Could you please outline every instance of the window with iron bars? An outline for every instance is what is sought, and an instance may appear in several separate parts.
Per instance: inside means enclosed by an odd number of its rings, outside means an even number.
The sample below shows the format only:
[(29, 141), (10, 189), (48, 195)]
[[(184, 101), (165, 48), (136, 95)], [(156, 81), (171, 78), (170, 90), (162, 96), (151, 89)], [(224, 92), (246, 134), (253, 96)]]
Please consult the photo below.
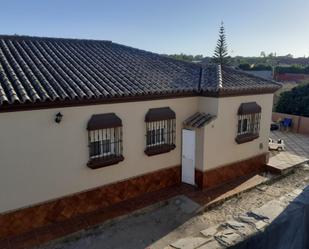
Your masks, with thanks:
[(260, 125), (261, 113), (254, 113), (252, 114), (238, 115), (238, 119), (237, 132), (236, 142), (241, 143), (250, 141), (256, 138), (258, 138), (260, 129)]
[(254, 113), (256, 114), (239, 115), (238, 118), (238, 130), (237, 135), (250, 134), (257, 134), (259, 133), (260, 125), (260, 113)]
[(146, 122), (146, 148), (145, 153), (150, 156), (152, 155), (169, 152), (175, 148), (175, 140), (176, 120), (174, 119), (166, 119), (168, 120), (163, 120), (148, 122)]
[(116, 127), (112, 128), (109, 128), (93, 130), (88, 130), (89, 144), (89, 152), (90, 160), (88, 166), (95, 168), (106, 166), (117, 163), (123, 160), (122, 151), (123, 153), (122, 140), (122, 127)]

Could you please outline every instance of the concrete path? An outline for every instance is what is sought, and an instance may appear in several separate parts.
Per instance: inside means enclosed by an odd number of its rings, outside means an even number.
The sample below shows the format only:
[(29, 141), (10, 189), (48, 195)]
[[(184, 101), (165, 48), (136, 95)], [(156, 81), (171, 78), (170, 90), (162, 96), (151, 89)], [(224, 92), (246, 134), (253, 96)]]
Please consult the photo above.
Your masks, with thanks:
[(169, 243), (169, 239), (165, 240), (164, 237), (182, 224), (194, 216), (196, 211), (201, 207), (190, 199), (184, 196), (179, 196), (173, 198), (168, 201), (157, 206), (152, 210), (145, 210), (119, 220), (119, 219), (109, 223), (78, 233), (63, 240), (41, 247), (41, 249), (101, 249), (105, 248), (112, 249), (142, 249), (150, 247), (153, 248), (162, 248)]

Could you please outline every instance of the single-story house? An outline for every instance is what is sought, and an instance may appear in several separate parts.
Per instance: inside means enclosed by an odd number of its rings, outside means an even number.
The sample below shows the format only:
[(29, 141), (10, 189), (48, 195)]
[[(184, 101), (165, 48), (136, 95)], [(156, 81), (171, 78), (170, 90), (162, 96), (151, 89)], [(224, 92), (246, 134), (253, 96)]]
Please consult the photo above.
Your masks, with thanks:
[(212, 188), (244, 175), (263, 171), (267, 158), (269, 129), (271, 120), (273, 93), (281, 86), (277, 83), (250, 75), (225, 66), (215, 65), (204, 66), (175, 60), (167, 57), (107, 41), (11, 36), (2, 35), (0, 41), (0, 238), (24, 232), (57, 221), (83, 214), (134, 197), (184, 182), (202, 189)]

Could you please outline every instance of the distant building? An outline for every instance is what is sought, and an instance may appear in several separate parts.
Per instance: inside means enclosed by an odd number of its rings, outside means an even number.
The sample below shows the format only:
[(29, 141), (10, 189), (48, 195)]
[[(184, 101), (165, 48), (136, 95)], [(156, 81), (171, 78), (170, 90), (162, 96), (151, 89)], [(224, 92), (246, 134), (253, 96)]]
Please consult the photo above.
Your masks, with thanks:
[(282, 82), (290, 82), (299, 83), (304, 81), (308, 81), (309, 83), (309, 74), (305, 74), (287, 73), (278, 73), (274, 75), (275, 80)]
[(301, 57), (297, 58), (293, 58), (284, 56), (277, 56), (275, 59), (277, 63), (277, 65), (282, 66), (289, 66), (293, 65), (308, 66), (309, 64), (309, 58)]

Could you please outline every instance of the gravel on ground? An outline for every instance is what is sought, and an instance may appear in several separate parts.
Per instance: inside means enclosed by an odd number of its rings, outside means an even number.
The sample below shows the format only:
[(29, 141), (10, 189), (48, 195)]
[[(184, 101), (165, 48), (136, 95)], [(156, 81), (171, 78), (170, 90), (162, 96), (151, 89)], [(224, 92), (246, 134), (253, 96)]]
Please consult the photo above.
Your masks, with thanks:
[[(172, 232), (169, 237), (172, 241), (189, 236), (198, 236), (201, 230), (206, 229), (225, 222), (239, 215), (261, 207), (270, 201), (277, 199), (296, 190), (305, 188), (309, 183), (309, 165), (304, 164), (294, 168), (294, 170), (287, 175), (269, 181), (250, 190), (232, 198), (206, 211), (201, 214), (194, 217)], [(160, 248), (154, 244), (151, 248)], [(167, 246), (164, 248), (169, 249), (174, 247)]]

